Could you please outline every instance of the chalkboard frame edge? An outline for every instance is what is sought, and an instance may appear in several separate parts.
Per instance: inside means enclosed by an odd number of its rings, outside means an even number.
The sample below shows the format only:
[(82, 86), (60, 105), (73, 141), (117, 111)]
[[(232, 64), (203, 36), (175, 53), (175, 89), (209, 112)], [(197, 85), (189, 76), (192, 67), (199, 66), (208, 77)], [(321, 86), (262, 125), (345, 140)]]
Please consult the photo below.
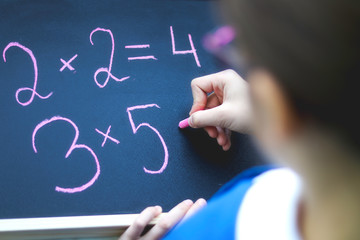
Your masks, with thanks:
[[(17, 239), (44, 239), (75, 238), (84, 238), (113, 237), (117, 236), (118, 237), (131, 225), (139, 214), (119, 214), (115, 215), (80, 216), (62, 217), (29, 218), (9, 219), (0, 219), (0, 239), (8, 240)], [(149, 226), (153, 226), (164, 213), (159, 216), (150, 222)]]

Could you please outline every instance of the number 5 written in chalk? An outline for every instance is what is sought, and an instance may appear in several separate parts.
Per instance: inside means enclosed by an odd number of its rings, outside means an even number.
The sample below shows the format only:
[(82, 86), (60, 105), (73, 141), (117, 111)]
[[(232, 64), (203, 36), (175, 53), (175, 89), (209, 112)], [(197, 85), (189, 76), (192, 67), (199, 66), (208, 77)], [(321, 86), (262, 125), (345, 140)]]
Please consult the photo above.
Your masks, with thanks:
[(147, 127), (149, 128), (156, 133), (160, 140), (162, 144), (164, 151), (164, 161), (162, 167), (158, 170), (157, 171), (149, 170), (145, 167), (143, 167), (143, 168), (146, 173), (153, 174), (159, 174), (163, 172), (167, 166), (168, 162), (168, 158), (169, 156), (167, 147), (165, 142), (159, 131), (148, 123), (142, 122), (144, 123), (141, 123), (137, 126), (135, 126), (131, 113), (131, 111), (139, 109), (145, 109), (151, 107), (161, 108), (156, 104), (148, 104), (146, 105), (139, 105), (127, 108), (127, 111), (129, 119), (132, 129), (133, 133), (136, 134), (138, 130), (142, 127)]

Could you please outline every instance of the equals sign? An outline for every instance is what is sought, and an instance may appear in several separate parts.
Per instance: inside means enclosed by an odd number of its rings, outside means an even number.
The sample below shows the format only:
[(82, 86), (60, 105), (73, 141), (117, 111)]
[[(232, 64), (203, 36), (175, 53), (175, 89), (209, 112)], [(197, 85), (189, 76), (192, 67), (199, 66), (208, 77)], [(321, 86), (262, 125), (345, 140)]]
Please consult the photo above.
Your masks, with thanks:
[[(159, 60), (152, 55), (146, 55), (146, 56), (130, 57), (128, 57), (128, 61), (139, 60), (150, 60), (148, 59), (155, 60)], [(141, 45), (128, 45), (124, 47), (127, 49), (135, 49), (150, 48), (150, 45), (148, 44), (145, 44)]]

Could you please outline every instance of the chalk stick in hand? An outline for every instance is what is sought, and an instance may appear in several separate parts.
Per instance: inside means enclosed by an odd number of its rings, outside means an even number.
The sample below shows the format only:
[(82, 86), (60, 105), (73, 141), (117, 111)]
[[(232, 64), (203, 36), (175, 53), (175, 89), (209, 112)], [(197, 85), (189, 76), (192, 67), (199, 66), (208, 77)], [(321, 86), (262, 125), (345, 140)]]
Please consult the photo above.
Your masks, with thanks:
[(185, 119), (181, 121), (180, 121), (178, 126), (180, 126), (178, 127), (182, 129), (188, 127), (189, 127), (189, 120), (188, 122), (189, 118), (187, 118)]

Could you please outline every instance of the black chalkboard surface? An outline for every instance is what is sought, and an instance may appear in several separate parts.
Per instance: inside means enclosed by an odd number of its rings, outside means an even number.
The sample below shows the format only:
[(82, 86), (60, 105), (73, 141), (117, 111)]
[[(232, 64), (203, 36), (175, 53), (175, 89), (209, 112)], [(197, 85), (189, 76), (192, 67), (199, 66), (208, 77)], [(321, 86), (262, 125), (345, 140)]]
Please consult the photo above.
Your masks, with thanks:
[(188, 129), (180, 130), (177, 126), (179, 121), (187, 117), (192, 103), (190, 83), (193, 78), (223, 70), (217, 60), (202, 48), (202, 37), (216, 26), (212, 16), (213, 6), (211, 1), (153, 1), (147, 0), (115, 1), (80, 0), (76, 1), (1, 1), (0, 6), (0, 46), (2, 57), (0, 64), (0, 219), (97, 215), (138, 213), (145, 207), (151, 205), (161, 205), (165, 211), (184, 199), (208, 198), (226, 182), (242, 170), (261, 162), (248, 137), (234, 134), (233, 147), (229, 152), (224, 152), (201, 130)]

